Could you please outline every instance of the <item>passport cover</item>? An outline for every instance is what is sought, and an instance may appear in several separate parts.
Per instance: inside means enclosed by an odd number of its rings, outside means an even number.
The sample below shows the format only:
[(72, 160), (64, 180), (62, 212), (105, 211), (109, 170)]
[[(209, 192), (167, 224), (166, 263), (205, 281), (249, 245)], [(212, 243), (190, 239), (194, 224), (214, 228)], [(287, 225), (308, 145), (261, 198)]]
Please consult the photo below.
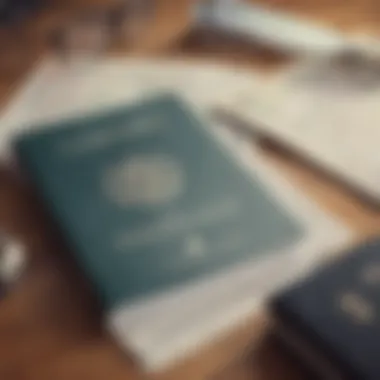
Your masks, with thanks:
[(108, 112), (60, 122), (18, 137), (14, 147), (19, 160), (56, 221), (79, 263), (96, 286), (108, 308), (113, 308), (121, 303), (134, 301), (227, 268), (231, 265), (293, 243), (302, 235), (302, 228), (269, 194), (260, 181), (247, 173), (212, 135), (205, 124), (181, 101), (173, 96), (164, 94), (136, 105), (118, 108)]
[(347, 255), (332, 264), (323, 268), (308, 278), (275, 297), (271, 304), (272, 312), (279, 325), (279, 334), (283, 333), (284, 342), (291, 345), (300, 357), (304, 358), (323, 379), (333, 378), (363, 380), (375, 380), (380, 379), (380, 364), (378, 354), (380, 350), (380, 321), (379, 317), (380, 309), (380, 240), (374, 240), (357, 247)]

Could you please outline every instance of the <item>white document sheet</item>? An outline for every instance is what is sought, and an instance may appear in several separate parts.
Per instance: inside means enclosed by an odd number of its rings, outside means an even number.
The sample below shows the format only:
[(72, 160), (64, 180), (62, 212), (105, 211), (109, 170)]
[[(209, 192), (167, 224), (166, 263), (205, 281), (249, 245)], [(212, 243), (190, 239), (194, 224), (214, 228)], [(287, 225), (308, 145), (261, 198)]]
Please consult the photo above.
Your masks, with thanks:
[(108, 316), (106, 323), (120, 345), (133, 352), (147, 371), (159, 371), (196, 351), (198, 347), (215, 339), (253, 314), (269, 294), (285, 283), (305, 273), (319, 263), (325, 255), (348, 244), (350, 234), (343, 226), (306, 199), (302, 194), (265, 163), (243, 140), (239, 139), (224, 126), (214, 123), (209, 113), (213, 108), (246, 91), (261, 91), (259, 78), (248, 72), (214, 64), (200, 64), (167, 60), (147, 61), (122, 58), (109, 60), (90, 66), (77, 66), (68, 68), (54, 61), (46, 61), (32, 76), (30, 80), (4, 113), (0, 123), (0, 152), (5, 159), (11, 151), (9, 142), (14, 134), (55, 120), (89, 112), (100, 112), (105, 108), (131, 103), (149, 94), (166, 90), (177, 94), (192, 103), (202, 117), (208, 119), (211, 132), (247, 170), (248, 175), (259, 176), (278, 199), (305, 227), (306, 234), (295, 246), (287, 247), (276, 255), (268, 254), (268, 260), (250, 262), (233, 268), (229, 271), (206, 279), (189, 287), (176, 289), (157, 298), (113, 310)]
[(229, 110), (249, 128), (264, 135), (271, 137), (344, 182), (372, 201), (380, 203), (380, 158), (378, 153), (380, 140), (380, 59), (368, 56), (367, 58), (354, 55), (346, 58), (345, 67), (341, 68), (334, 63), (333, 57), (317, 60), (304, 60), (293, 65), (273, 76), (259, 97), (255, 92), (249, 91), (236, 102), (224, 105), (225, 110)]

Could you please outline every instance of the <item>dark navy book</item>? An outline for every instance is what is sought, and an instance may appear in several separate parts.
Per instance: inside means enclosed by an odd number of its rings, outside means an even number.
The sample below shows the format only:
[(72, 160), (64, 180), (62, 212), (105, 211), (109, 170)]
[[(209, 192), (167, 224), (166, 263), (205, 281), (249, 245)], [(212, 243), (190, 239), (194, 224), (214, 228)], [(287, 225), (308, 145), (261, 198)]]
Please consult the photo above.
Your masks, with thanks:
[(282, 292), (273, 299), (270, 305), (271, 311), (277, 324), (277, 332), (282, 341), (316, 373), (323, 379), (376, 380), (380, 379), (380, 362), (379, 358), (380, 346), (380, 240), (366, 242), (333, 263), (324, 267), (303, 281)]

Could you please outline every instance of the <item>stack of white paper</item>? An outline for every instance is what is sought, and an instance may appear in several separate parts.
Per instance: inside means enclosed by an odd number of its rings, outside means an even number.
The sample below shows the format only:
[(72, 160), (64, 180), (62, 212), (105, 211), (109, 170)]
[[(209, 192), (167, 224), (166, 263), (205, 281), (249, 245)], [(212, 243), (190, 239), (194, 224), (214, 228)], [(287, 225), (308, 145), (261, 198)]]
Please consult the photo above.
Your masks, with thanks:
[(54, 61), (46, 61), (34, 75), (3, 115), (0, 134), (1, 146), (0, 153), (6, 156), (10, 151), (10, 139), (15, 133), (58, 118), (63, 118), (86, 112), (99, 112), (104, 108), (132, 102), (154, 92), (171, 91), (186, 99), (196, 107), (202, 116), (209, 119), (210, 131), (246, 169), (248, 175), (259, 176), (279, 201), (305, 228), (305, 234), (295, 246), (285, 247), (282, 255), (267, 255), (271, 258), (260, 262), (254, 261), (237, 267), (228, 273), (209, 278), (186, 290), (172, 292), (146, 303), (127, 305), (108, 316), (107, 324), (121, 345), (135, 352), (147, 370), (160, 370), (186, 355), (195, 351), (198, 347), (225, 332), (252, 314), (268, 295), (286, 282), (303, 274), (321, 260), (324, 253), (339, 249), (347, 243), (349, 235), (345, 228), (320, 210), (264, 162), (245, 141), (237, 138), (227, 129), (213, 121), (209, 111), (246, 91), (260, 91), (260, 79), (244, 71), (214, 64), (199, 64), (166, 60), (149, 61), (126, 59), (112, 59), (85, 67), (81, 66), (65, 67)]

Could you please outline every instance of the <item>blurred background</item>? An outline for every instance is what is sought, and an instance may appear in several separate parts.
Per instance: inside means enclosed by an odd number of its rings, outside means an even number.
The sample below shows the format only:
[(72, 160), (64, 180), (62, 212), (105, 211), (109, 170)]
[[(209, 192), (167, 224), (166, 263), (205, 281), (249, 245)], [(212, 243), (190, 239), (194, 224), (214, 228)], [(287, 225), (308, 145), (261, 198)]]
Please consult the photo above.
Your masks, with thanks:
[[(274, 324), (266, 309), (249, 317), (229, 334), (223, 334), (206, 348), (201, 347), (163, 371), (147, 375), (129, 349), (119, 349), (102, 324), (91, 287), (65, 255), (66, 247), (52, 222), (44, 214), (44, 203), (33, 191), (33, 183), (20, 174), (18, 161), (7, 157), (11, 137), (35, 124), (58, 119), (57, 114), (84, 115), (89, 109), (109, 107), (121, 101), (135, 105), (133, 90), (144, 95), (168, 88), (182, 95), (205, 114), (209, 123), (225, 126), (232, 133), (236, 152), (254, 149), (269, 167), (276, 169), (277, 176), (290, 183), (322, 213), (329, 215), (340, 226), (329, 229), (333, 236), (323, 234), (325, 244), (343, 230), (350, 232), (333, 248), (326, 245), (314, 252), (313, 266), (345, 248), (378, 235), (380, 228), (379, 204), (380, 194), (378, 163), (380, 79), (380, 2), (375, 0), (251, 0), (0, 0), (0, 136), (1, 156), (0, 187), (0, 228), (6, 236), (0, 240), (0, 277), (3, 283), (3, 299), (0, 305), (0, 379), (9, 380), (165, 379), (198, 380), (262, 380), (309, 379), (303, 368), (306, 360), (295, 360), (292, 349), (284, 349), (272, 336)], [(363, 308), (363, 299), (349, 296), (348, 309)], [(145, 339), (155, 322), (154, 318), (142, 328), (141, 341)], [(302, 220), (314, 221), (315, 212), (305, 212)], [(301, 202), (286, 208), (301, 214)], [(281, 276), (271, 273), (266, 280), (271, 283)], [(277, 194), (280, 187), (272, 185), (267, 192)], [(380, 378), (380, 369), (376, 366), (376, 375), (361, 380)], [(155, 346), (154, 353), (165, 350)], [(348, 284), (357, 284), (351, 276)], [(373, 310), (364, 302), (364, 310)], [(195, 251), (200, 247), (195, 238)], [(266, 292), (263, 303), (268, 301)]]

